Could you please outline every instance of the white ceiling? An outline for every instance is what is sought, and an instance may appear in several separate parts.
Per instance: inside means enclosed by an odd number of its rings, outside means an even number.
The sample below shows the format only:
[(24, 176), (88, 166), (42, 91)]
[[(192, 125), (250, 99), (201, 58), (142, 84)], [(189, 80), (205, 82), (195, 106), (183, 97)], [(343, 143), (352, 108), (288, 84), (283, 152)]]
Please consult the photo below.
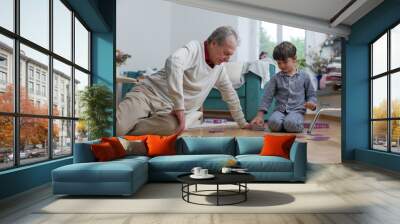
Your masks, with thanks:
[(331, 23), (332, 18), (344, 8), (352, 0), (167, 0), (177, 3), (224, 13), (247, 17), (264, 21), (276, 23), (320, 32), (330, 33), (342, 36), (348, 36), (350, 33), (350, 26), (374, 8), (380, 4), (384, 0), (355, 0), (349, 8), (333, 23)]
[(266, 9), (271, 9), (299, 15), (313, 18), (322, 19), (328, 21), (348, 3), (351, 1), (349, 0), (245, 0), (247, 1), (239, 0), (225, 0), (227, 1)]

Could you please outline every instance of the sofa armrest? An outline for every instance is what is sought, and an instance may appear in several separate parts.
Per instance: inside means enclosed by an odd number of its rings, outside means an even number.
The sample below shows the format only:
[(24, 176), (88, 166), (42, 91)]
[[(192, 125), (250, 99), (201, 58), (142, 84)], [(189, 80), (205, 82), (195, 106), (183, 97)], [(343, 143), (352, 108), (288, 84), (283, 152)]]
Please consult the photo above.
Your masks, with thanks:
[(95, 140), (93, 141), (92, 141), (77, 143), (74, 144), (73, 163), (78, 163), (95, 162), (96, 160), (91, 150), (91, 145), (94, 144), (100, 143), (100, 140)]
[(307, 168), (307, 143), (303, 142), (299, 142), (295, 141), (292, 146), (290, 152), (290, 159), (293, 163), (293, 169), (294, 167), (293, 173), (293, 177), (295, 181), (304, 181), (306, 180)]

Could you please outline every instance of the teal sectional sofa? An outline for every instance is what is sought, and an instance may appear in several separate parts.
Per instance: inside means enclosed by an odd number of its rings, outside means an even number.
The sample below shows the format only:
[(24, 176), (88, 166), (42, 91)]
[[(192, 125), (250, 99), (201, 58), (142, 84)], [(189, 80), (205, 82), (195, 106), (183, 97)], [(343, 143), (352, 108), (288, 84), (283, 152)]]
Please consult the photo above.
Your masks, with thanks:
[(231, 159), (236, 160), (241, 167), (245, 168), (256, 177), (256, 181), (263, 182), (305, 182), (307, 165), (307, 143), (296, 142), (291, 146), (290, 159), (273, 156), (258, 156), (263, 144), (263, 137), (182, 137), (177, 140), (177, 155), (152, 157), (142, 156), (129, 156), (121, 159), (105, 162), (96, 162), (89, 145), (99, 142), (95, 141), (75, 144), (74, 163), (52, 170), (52, 185), (54, 194), (81, 195), (132, 195), (142, 186), (149, 181), (153, 182), (176, 181), (176, 177), (181, 174), (190, 172), (193, 167), (200, 166), (208, 169), (212, 172), (218, 172)]

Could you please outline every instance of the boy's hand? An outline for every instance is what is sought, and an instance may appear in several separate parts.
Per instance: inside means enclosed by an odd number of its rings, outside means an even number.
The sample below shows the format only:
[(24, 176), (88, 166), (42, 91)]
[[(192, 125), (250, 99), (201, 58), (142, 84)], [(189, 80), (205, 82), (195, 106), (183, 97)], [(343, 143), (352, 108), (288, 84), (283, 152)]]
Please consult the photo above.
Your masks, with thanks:
[(264, 112), (260, 111), (259, 111), (256, 117), (251, 121), (251, 125), (254, 126), (263, 126), (264, 124)]
[(317, 105), (315, 103), (311, 102), (307, 102), (303, 105), (308, 109), (313, 110), (315, 110)]

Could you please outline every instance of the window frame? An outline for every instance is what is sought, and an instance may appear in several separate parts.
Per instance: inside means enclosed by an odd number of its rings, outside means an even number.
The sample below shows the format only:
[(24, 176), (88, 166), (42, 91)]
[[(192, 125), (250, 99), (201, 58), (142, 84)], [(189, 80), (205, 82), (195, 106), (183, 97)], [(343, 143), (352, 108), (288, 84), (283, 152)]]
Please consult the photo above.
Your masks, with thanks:
[[(400, 121), (400, 117), (392, 117), (392, 110), (391, 106), (392, 102), (391, 95), (391, 82), (392, 76), (399, 72), (400, 72), (400, 67), (391, 69), (391, 30), (397, 26), (400, 25), (400, 21), (397, 21), (389, 27), (385, 29), (385, 31), (380, 34), (368, 44), (369, 50), (369, 107), (369, 150), (384, 152), (394, 154), (400, 154), (400, 152), (393, 152), (392, 149), (392, 121)], [(373, 81), (382, 77), (386, 77), (387, 93), (387, 106), (386, 110), (387, 110), (386, 118), (373, 118)], [(382, 73), (374, 75), (373, 72), (373, 44), (386, 34), (387, 36), (387, 64), (386, 71)], [(377, 121), (387, 121), (387, 126), (386, 151), (381, 150), (374, 148), (373, 123)]]
[[(73, 9), (65, 0), (59, 0), (67, 9), (71, 11), (71, 16), (70, 20), (72, 29), (70, 34), (71, 36), (71, 58), (67, 59), (53, 51), (53, 34), (54, 30), (53, 26), (54, 22), (53, 11), (53, 0), (48, 0), (49, 4), (49, 45), (48, 49), (27, 39), (20, 35), (20, 0), (14, 0), (13, 3), (14, 16), (13, 21), (14, 30), (12, 31), (0, 26), (0, 34), (13, 40), (13, 63), (11, 69), (14, 81), (14, 87), (13, 112), (4, 112), (0, 111), (0, 116), (8, 117), (12, 117), (13, 121), (13, 166), (0, 168), (0, 172), (25, 166), (41, 163), (52, 160), (56, 160), (68, 157), (73, 156), (75, 139), (75, 127), (79, 117), (75, 117), (75, 108), (72, 107), (70, 116), (53, 115), (53, 59), (72, 67), (71, 68), (71, 89), (72, 95), (71, 104), (74, 105), (75, 101), (75, 90), (74, 86), (75, 78), (75, 68), (89, 76), (89, 81), (88, 85), (92, 86), (91, 51), (92, 47), (91, 43), (92, 31), (79, 15)], [(48, 96), (48, 113), (45, 115), (21, 113), (20, 108), (20, 63), (20, 45), (22, 44), (48, 56), (49, 60), (48, 65), (48, 71), (47, 83), (45, 88), (48, 93), (44, 93)], [(48, 153), (47, 158), (36, 162), (21, 164), (20, 153), (20, 119), (25, 117), (30, 118), (46, 118), (48, 123), (47, 149)], [(67, 155), (57, 156), (53, 155), (54, 151), (53, 142), (53, 123), (58, 120), (71, 121), (71, 153)], [(88, 63), (89, 61), (88, 70), (75, 63), (75, 18), (81, 23), (88, 32)], [(36, 68), (33, 72), (33, 81), (35, 87), (36, 79)], [(30, 73), (26, 74), (27, 81), (30, 80)], [(42, 83), (41, 76), (39, 77), (38, 83)]]

